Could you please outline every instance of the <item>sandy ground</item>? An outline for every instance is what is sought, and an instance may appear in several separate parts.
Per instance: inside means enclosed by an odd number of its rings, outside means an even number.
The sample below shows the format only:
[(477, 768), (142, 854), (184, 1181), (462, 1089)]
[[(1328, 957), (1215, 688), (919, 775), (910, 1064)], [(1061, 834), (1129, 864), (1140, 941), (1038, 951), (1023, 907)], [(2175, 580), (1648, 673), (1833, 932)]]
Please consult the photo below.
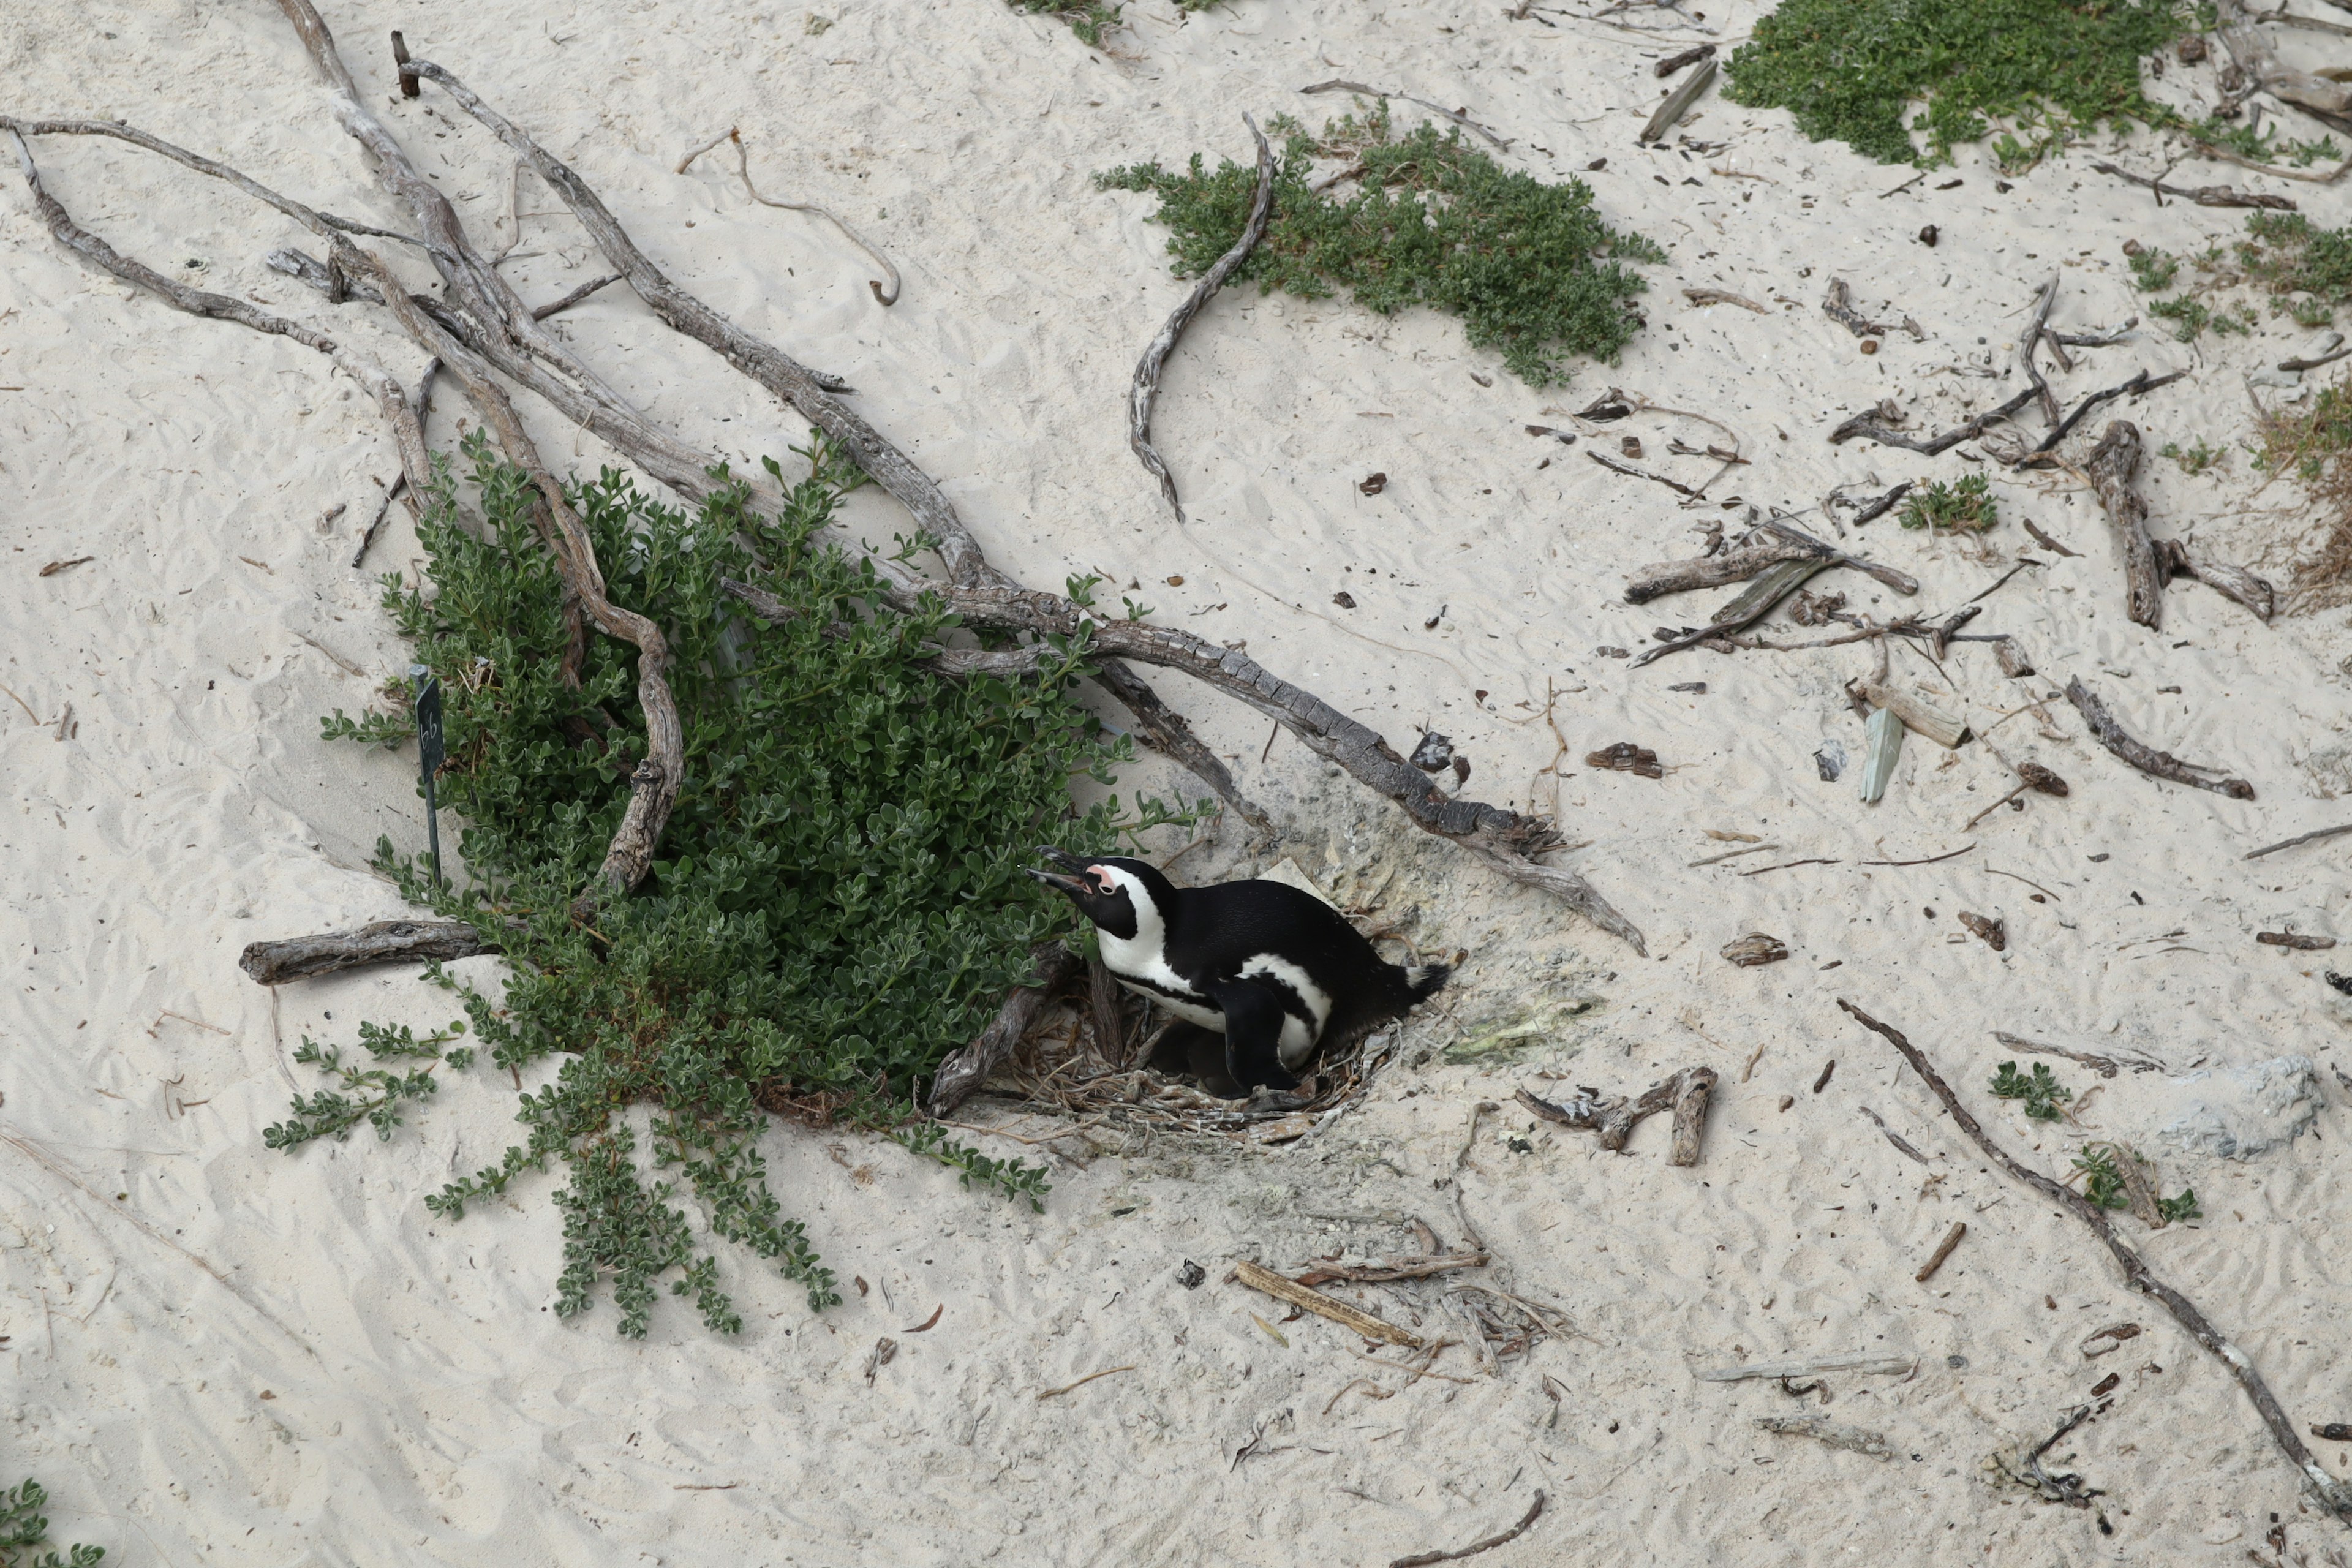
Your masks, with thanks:
[[(2082, 1232), (1984, 1165), (1845, 997), (1908, 1029), (2025, 1158), (2066, 1170), (2085, 1139), (2121, 1137), (2157, 1155), (2207, 1217), (2145, 1239), (2269, 1378), (2296, 1423), (2351, 1417), (2340, 1365), (2345, 1002), (2255, 931), (2346, 921), (2343, 840), (2247, 864), (2251, 847), (2335, 822), (2352, 789), (2341, 612), (2266, 626), (2193, 583), (2168, 595), (2160, 634), (2123, 614), (2122, 584), (2095, 500), (2063, 475), (1990, 468), (2005, 521), (1973, 551), (1872, 523), (1856, 539), (1947, 610), (2037, 558), (1984, 603), (2042, 673), (2004, 679), (1984, 644), (1895, 672), (1989, 728), (2083, 675), (2150, 742), (2254, 783), (2251, 803), (2129, 773), (2061, 702), (1991, 740), (2074, 792), (1960, 827), (2008, 786), (1991, 747), (1912, 739), (1885, 802), (1866, 809), (1813, 755), (1835, 742), (1858, 764), (1860, 647), (1729, 657), (1696, 650), (1642, 671), (1594, 653), (1702, 616), (1696, 600), (1627, 606), (1623, 575), (1745, 509), (1678, 509), (1679, 497), (1589, 462), (1629, 428), (1649, 465), (1696, 485), (1714, 465), (1666, 454), (1723, 433), (1664, 415), (1532, 439), (1612, 384), (1733, 431), (1752, 460), (1709, 492), (1801, 512), (1840, 486), (1975, 472), (1973, 444), (1930, 460), (1826, 433), (1884, 396), (1939, 430), (2018, 386), (2013, 343), (2041, 279), (2064, 278), (2054, 321), (2071, 331), (2143, 318), (2118, 251), (2128, 237), (2189, 252), (2241, 226), (2089, 174), (2084, 154), (1998, 188), (1965, 149), (1958, 168), (1885, 195), (1902, 173), (1798, 138), (1778, 114), (1708, 100), (1684, 130), (1704, 151), (1633, 144), (1671, 42), (1559, 14), (1507, 21), (1495, 4), (1250, 0), (1183, 21), (1142, 0), (1109, 54), (989, 0), (801, 6), (520, 0), (328, 9), (377, 107), (478, 231), (505, 221), (510, 165), (434, 94), (391, 94), (385, 27), (400, 26), (574, 163), (665, 268), (811, 363), (852, 375), (862, 408), (940, 479), (993, 558), (1039, 584), (1093, 569), (1410, 743), (1422, 723), (1448, 732), (1476, 765), (1474, 790), (1559, 806), (1577, 865), (1648, 932), (1646, 960), (1416, 835), (1262, 721), (1171, 679), (1166, 686), (1340, 894), (1412, 911), (1463, 977), (1360, 1110), (1276, 1151), (1098, 1129), (1039, 1216), (964, 1192), (888, 1148), (779, 1127), (765, 1152), (814, 1242), (871, 1292), (813, 1318), (795, 1288), (721, 1252), (750, 1326), (719, 1340), (674, 1305), (642, 1343), (552, 1311), (559, 1223), (542, 1182), (450, 1226), (421, 1206), (510, 1137), (508, 1086), (458, 1082), (390, 1143), (265, 1152), (258, 1134), (305, 1076), (289, 1063), (304, 1035), (436, 1020), (448, 999), (391, 971), (271, 994), (236, 970), (247, 942), (394, 914), (396, 895), (363, 868), (379, 833), (422, 837), (408, 758), (321, 744), (317, 715), (358, 708), (404, 659), (352, 545), (397, 467), (373, 405), (307, 349), (193, 320), (57, 248), (11, 173), (0, 195), (0, 1481), (37, 1474), (57, 1531), (111, 1563), (1374, 1563), (1489, 1534), (1545, 1490), (1549, 1510), (1495, 1567), (1539, 1562), (2234, 1563), (2284, 1520), (2294, 1562), (2343, 1560), (2220, 1365), (2144, 1302)], [(1622, 366), (1536, 393), (1433, 313), (1220, 298), (1167, 377), (1158, 431), (1195, 515), (1173, 527), (1125, 447), (1121, 401), (1134, 357), (1181, 289), (1147, 202), (1093, 188), (1097, 170), (1244, 149), (1241, 113), (1331, 112), (1296, 89), (1337, 75), (1465, 105), (1542, 177), (1591, 182), (1609, 219), (1670, 247)], [(259, 0), (16, 1), (0, 18), (11, 110), (122, 116), (296, 194), (393, 223), (275, 10)], [(1408, 1215), (1459, 1236), (1455, 1194), (1499, 1261), (1484, 1279), (1557, 1305), (1578, 1329), (1486, 1376), (1464, 1351), (1422, 1381), (1367, 1365), (1339, 1330), (1222, 1281), (1231, 1262), (1412, 1249)], [(47, 175), (85, 224), (166, 270), (327, 319), (260, 260), (298, 236), (173, 167), (111, 144), (40, 143)], [(614, 289), (562, 318), (564, 331), (660, 421), (750, 458), (803, 429)], [(2088, 350), (2067, 400), (2142, 368), (2194, 373), (2122, 415), (2156, 447), (2252, 427), (2246, 374), (2308, 335), (2267, 318), (2252, 337)], [(1489, 1115), (1466, 1142), (1473, 1105), (1522, 1084), (1634, 1090), (1692, 1062), (1723, 1076), (1702, 1164), (1664, 1165), (1665, 1126), (1645, 1123), (1621, 1158), (1585, 1136)], [(2284, 580), (2314, 514), (2238, 455), (2202, 479), (2151, 462), (2156, 528)], [(1888, 1460), (1757, 1430), (1790, 1394), (1692, 1373), (1744, 1360), (1880, 1352), (1916, 1360), (1901, 1374), (1831, 1377), (1831, 1417), (1884, 1433)], [(2074, 1126), (2030, 1123), (1984, 1095), (2000, 1029), (2169, 1069), (2105, 1083)], [(888, 250), (905, 298), (879, 310), (865, 263), (819, 222), (752, 205), (713, 163), (671, 171), (730, 122), (769, 192), (828, 203)], [(2057, 1449), (2102, 1490), (2095, 1517), (1987, 1477), (2113, 1373), (2112, 1405)], [(599, 269), (583, 237), (535, 184), (509, 268), (527, 297), (554, 297)], [(1865, 311), (1916, 319), (1872, 358), (1816, 307), (1833, 273)], [(1448, 1324), (1433, 1286), (1367, 1288), (1364, 1306), (1436, 1333)], [(419, 358), (352, 307), (331, 319), (404, 374)], [(532, 405), (544, 449), (592, 469), (609, 455)], [(1662, 780), (1580, 765), (1608, 743), (1652, 747)], [(1737, 935), (1782, 938), (1790, 961), (1738, 969), (1717, 952)], [(2191, 165), (2344, 216), (2342, 194)], [(1531, 1021), (1517, 1054), (1450, 1060), (1444, 1047)], [(1897, 601), (1851, 573), (1814, 585), (1890, 614)], [(1913, 1274), (1956, 1219), (1967, 1239), (1927, 1285)], [(2005, 918), (2001, 952), (1969, 938), (1959, 910)], [(404, 514), (371, 569), (414, 569)], [(864, 538), (902, 526), (865, 495), (848, 525)], [(1707, 25), (1742, 37), (1757, 7), (1716, 0)], [(1193, 876), (1248, 870), (1221, 844), (1187, 862)], [(2094, 1328), (2148, 1331), (2087, 1360)]]

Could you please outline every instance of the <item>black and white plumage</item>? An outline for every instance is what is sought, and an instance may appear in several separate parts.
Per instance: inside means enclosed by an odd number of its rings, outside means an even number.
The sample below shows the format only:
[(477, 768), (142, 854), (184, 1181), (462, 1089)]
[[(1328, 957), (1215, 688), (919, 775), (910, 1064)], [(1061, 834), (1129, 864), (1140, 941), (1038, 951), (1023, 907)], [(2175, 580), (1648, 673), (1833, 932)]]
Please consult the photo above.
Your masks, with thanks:
[(1441, 988), (1451, 971), (1444, 965), (1406, 967), (1387, 963), (1339, 911), (1298, 888), (1260, 879), (1180, 889), (1154, 867), (1137, 859), (1114, 857), (1087, 860), (1050, 847), (1038, 852), (1066, 871), (1030, 871), (1031, 877), (1066, 895), (1095, 925), (1104, 965), (1125, 986), (1157, 1002), (1183, 1021), (1223, 1036), (1223, 1074), (1242, 1090), (1297, 1088), (1297, 1072), (1326, 1040), (1352, 1037), (1379, 1022), (1401, 1016)]

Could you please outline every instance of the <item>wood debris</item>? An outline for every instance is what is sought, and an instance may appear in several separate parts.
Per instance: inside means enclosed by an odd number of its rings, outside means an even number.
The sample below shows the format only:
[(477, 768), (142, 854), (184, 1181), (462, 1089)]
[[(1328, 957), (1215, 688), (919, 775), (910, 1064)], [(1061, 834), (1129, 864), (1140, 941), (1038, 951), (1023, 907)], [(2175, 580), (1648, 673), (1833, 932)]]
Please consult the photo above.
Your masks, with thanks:
[(1418, 1349), (1426, 1342), (1419, 1336), (1388, 1323), (1345, 1302), (1301, 1285), (1253, 1261), (1242, 1260), (1234, 1265), (1234, 1275), (1240, 1283), (1339, 1323), (1368, 1339)]
[(1882, 1435), (1853, 1426), (1830, 1421), (1819, 1415), (1789, 1417), (1769, 1416), (1756, 1418), (1756, 1425), (1762, 1430), (1778, 1434), (1809, 1436), (1830, 1447), (1884, 1460), (1893, 1460), (1895, 1452)]
[(1589, 752), (1584, 759), (1585, 766), (1603, 770), (1623, 771), (1652, 779), (1663, 778), (1663, 769), (1654, 752), (1628, 742), (1620, 742), (1603, 749)]
[(1967, 911), (1959, 911), (1958, 917), (1962, 925), (1996, 952), (2005, 951), (2005, 924), (2000, 918), (1990, 918)]
[(1789, 957), (1788, 949), (1780, 940), (1762, 932), (1752, 932), (1726, 944), (1720, 951), (1722, 957), (1738, 966), (1753, 967), (1782, 961)]
[(1821, 306), (1824, 313), (1846, 328), (1857, 338), (1885, 336), (1898, 330), (1906, 331), (1916, 340), (1923, 340), (1926, 334), (1915, 321), (1906, 316), (1898, 326), (1871, 321), (1852, 306), (1850, 288), (1843, 279), (1832, 278)]
[(1713, 1069), (1702, 1066), (1686, 1068), (1652, 1086), (1637, 1100), (1608, 1095), (1588, 1086), (1579, 1086), (1575, 1099), (1561, 1104), (1544, 1100), (1523, 1088), (1515, 1096), (1519, 1105), (1544, 1120), (1577, 1130), (1598, 1130), (1602, 1150), (1622, 1152), (1635, 1125), (1648, 1115), (1670, 1110), (1675, 1117), (1668, 1164), (1687, 1167), (1697, 1163), (1707, 1104), (1717, 1078)]
[(2070, 681), (2065, 692), (2101, 744), (2129, 765), (2151, 776), (2221, 794), (2234, 799), (2254, 799), (2254, 788), (2244, 779), (2224, 777), (2217, 781), (2198, 776), (2221, 771), (2185, 763), (2168, 752), (2152, 748), (2127, 734), (2107, 710), (2102, 701), (2078, 676)]

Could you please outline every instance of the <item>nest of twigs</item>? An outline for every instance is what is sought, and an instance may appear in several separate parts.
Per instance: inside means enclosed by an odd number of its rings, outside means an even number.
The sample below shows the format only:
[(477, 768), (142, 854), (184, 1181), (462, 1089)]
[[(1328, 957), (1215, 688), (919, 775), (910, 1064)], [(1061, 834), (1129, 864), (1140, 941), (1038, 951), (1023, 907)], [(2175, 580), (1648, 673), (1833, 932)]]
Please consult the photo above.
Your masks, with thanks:
[(1171, 1023), (1164, 1013), (1132, 996), (1121, 996), (1116, 1008), (1120, 1038), (1105, 1041), (1083, 996), (1084, 974), (1076, 982), (1078, 993), (1041, 1010), (1038, 1021), (992, 1082), (1011, 1089), (1034, 1109), (1202, 1133), (1247, 1134), (1267, 1143), (1301, 1136), (1323, 1118), (1360, 1100), (1379, 1070), (1393, 1059), (1401, 1047), (1402, 1031), (1393, 1026), (1326, 1047), (1295, 1092), (1264, 1091), (1247, 1100), (1223, 1099), (1181, 1078), (1146, 1066)]

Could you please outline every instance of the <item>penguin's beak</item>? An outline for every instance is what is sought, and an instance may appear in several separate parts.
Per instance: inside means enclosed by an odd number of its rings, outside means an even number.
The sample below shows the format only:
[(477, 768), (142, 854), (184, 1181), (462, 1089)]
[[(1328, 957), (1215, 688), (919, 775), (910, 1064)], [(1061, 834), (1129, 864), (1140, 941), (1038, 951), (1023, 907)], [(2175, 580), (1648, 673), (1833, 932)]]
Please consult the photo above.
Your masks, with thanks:
[[(1096, 891), (1088, 880), (1081, 876), (1066, 875), (1032, 868), (1025, 873), (1044, 885), (1075, 899)], [(1087, 864), (1082, 858), (1055, 847), (1040, 845), (1035, 851), (1038, 857), (1077, 872), (1085, 872)]]

